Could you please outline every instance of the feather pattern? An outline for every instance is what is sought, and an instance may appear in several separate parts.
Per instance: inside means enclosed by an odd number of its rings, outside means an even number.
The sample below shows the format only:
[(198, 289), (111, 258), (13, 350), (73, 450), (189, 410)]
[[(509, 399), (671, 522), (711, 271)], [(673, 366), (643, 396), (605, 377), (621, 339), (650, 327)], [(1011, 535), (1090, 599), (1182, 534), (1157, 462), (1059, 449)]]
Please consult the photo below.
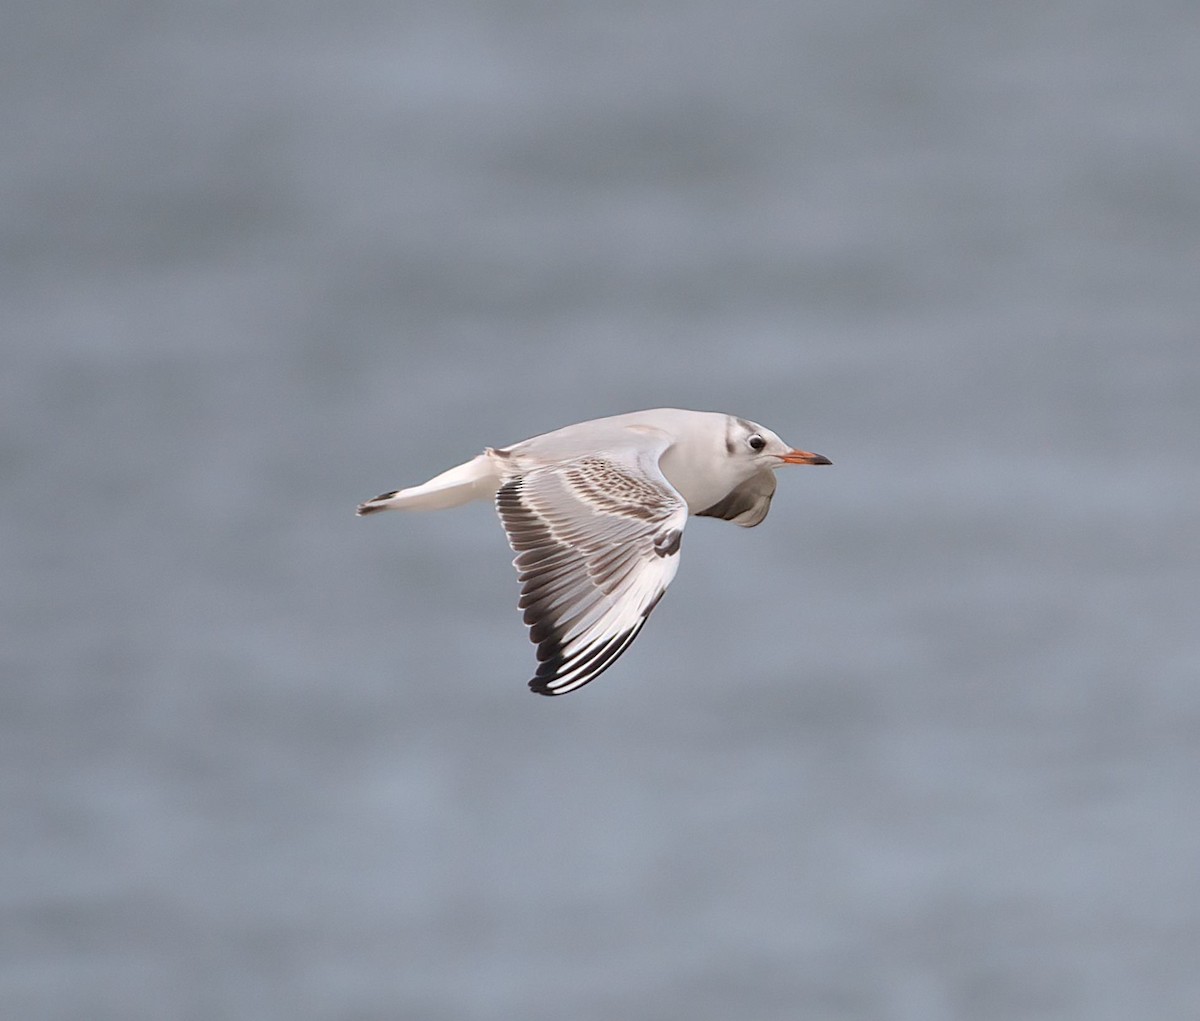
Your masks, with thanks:
[(537, 693), (556, 696), (583, 686), (608, 668), (632, 642), (677, 571), (680, 539), (687, 516), (687, 505), (658, 468), (659, 451), (642, 449), (587, 456), (564, 463), (545, 464), (508, 478), (498, 488), (495, 503), (516, 558), (514, 562), (522, 586), (520, 603), (540, 663), (529, 686)]
[(416, 486), (393, 490), (358, 505), (360, 516), (387, 510), (439, 510), (483, 499), (493, 500), (514, 551), (521, 588), (520, 604), (539, 663), (529, 687), (543, 695), (561, 694), (583, 686), (610, 666), (635, 638), (677, 572), (682, 533), (688, 514), (724, 519), (744, 527), (756, 526), (767, 516), (776, 487), (775, 471), (783, 466), (831, 464), (824, 456), (792, 447), (771, 430), (746, 419), (721, 413), (657, 408), (576, 423), (500, 448), (486, 447), (481, 454)]

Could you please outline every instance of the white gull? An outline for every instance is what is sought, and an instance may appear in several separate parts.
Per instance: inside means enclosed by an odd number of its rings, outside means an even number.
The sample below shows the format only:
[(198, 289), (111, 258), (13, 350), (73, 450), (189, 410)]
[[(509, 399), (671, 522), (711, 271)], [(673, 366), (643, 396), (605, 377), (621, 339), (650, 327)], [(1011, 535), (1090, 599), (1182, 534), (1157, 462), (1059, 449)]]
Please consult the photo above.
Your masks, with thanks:
[(537, 651), (538, 668), (529, 685), (536, 694), (559, 695), (579, 688), (610, 667), (635, 638), (677, 571), (682, 532), (689, 515), (717, 517), (750, 528), (765, 519), (777, 485), (774, 470), (786, 464), (831, 464), (824, 456), (790, 447), (769, 429), (732, 415), (664, 408), (631, 413), (576, 424), (502, 448), (490, 449), (418, 486), (386, 493), (358, 506), (359, 516), (390, 509), (427, 510), (446, 508), (481, 499), (493, 499), (513, 550), (521, 587), (520, 605)]

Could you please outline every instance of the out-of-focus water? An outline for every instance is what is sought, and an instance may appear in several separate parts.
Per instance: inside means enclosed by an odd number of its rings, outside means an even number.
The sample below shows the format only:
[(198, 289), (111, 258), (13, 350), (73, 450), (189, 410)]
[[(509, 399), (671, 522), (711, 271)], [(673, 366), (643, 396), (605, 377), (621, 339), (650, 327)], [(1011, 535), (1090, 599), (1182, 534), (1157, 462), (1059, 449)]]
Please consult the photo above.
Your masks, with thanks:
[[(0, 1014), (27, 1019), (693, 1019), (1184, 1019), (1200, 1004), (1200, 471), (1199, 9), (1192, 3), (499, 5), (262, 3), (32, 6), (6, 13), (0, 107), (2, 603)], [(355, 503), (499, 445), (579, 419), (661, 404), (738, 412), (834, 459), (835, 468), (785, 473), (770, 518), (754, 531), (694, 520), (676, 585), (621, 663), (578, 695), (538, 700), (506, 544), (489, 508), (355, 520)]]

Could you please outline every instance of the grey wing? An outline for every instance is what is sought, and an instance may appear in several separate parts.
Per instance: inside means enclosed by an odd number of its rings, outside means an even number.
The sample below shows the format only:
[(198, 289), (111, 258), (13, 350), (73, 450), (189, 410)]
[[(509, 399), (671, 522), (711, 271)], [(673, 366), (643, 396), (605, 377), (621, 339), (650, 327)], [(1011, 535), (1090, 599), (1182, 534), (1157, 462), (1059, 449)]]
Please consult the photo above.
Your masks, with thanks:
[(744, 527), (752, 527), (760, 523), (767, 516), (777, 483), (774, 471), (768, 469), (758, 473), (734, 489), (718, 503), (699, 512), (697, 516), (712, 516), (733, 522)]
[(687, 516), (686, 504), (658, 470), (657, 452), (591, 457), (535, 468), (505, 481), (497, 491), (496, 506), (513, 549), (521, 587), (520, 605), (537, 651), (538, 667), (529, 687), (540, 695), (559, 695), (583, 686), (611, 666), (636, 636), (677, 571), (681, 535)]

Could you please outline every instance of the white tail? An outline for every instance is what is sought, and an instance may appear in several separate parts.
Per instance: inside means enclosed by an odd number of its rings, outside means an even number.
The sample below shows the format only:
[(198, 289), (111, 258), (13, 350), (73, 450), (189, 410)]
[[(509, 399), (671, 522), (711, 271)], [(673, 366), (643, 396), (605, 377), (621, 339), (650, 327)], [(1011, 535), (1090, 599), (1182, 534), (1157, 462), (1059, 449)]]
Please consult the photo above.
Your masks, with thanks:
[(383, 494), (359, 505), (356, 513), (361, 516), (389, 509), (409, 510), (435, 510), (456, 506), (475, 500), (492, 498), (499, 487), (500, 477), (488, 451), (469, 461), (440, 474), (421, 485)]

